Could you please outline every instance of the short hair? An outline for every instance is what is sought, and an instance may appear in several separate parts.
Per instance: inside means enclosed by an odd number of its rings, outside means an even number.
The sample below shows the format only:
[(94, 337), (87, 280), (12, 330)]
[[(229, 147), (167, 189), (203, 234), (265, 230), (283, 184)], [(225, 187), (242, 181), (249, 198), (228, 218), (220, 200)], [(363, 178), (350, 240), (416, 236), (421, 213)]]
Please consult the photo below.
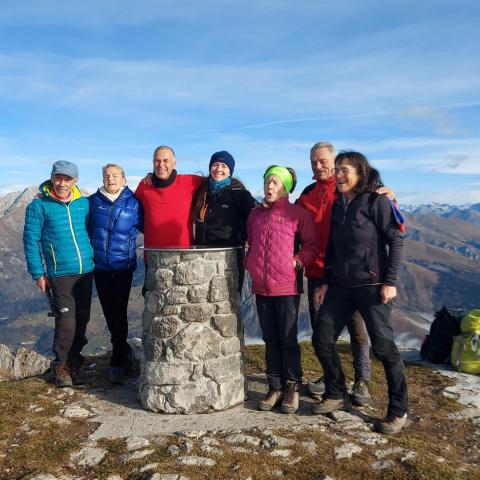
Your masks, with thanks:
[(110, 163), (102, 167), (102, 176), (105, 176), (105, 171), (109, 168), (116, 168), (120, 170), (123, 178), (125, 178), (125, 174), (123, 168), (116, 164)]
[(367, 191), (375, 191), (382, 183), (378, 170), (372, 168), (364, 154), (358, 152), (349, 150), (339, 152), (335, 159), (335, 165), (337, 166), (344, 163), (353, 167), (359, 177), (358, 183), (355, 187), (355, 192), (360, 193)]
[(154, 150), (153, 155), (153, 159), (155, 159), (155, 157), (158, 151), (162, 149), (165, 149), (170, 150), (174, 158), (175, 159), (176, 159), (174, 150), (170, 146), (164, 145), (160, 145)]
[(322, 148), (327, 148), (332, 157), (335, 157), (336, 153), (334, 146), (331, 143), (327, 142), (316, 142), (312, 147), (310, 151), (310, 160), (312, 157), (314, 152), (319, 149)]

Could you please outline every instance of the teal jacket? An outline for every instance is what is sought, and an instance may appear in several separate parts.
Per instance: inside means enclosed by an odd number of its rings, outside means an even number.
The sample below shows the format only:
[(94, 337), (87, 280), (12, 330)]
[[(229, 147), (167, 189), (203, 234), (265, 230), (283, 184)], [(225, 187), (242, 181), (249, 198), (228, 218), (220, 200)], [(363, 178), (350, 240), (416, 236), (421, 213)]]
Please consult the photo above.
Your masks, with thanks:
[(73, 198), (67, 205), (55, 199), (50, 192), (51, 185), (49, 180), (40, 185), (41, 195), (28, 205), (26, 212), (23, 239), (28, 271), (35, 281), (43, 275), (49, 278), (68, 275), (78, 275), (93, 271), (93, 250), (91, 246), (87, 230), (89, 218), (89, 200), (82, 196), (79, 189), (75, 186), (73, 190)]

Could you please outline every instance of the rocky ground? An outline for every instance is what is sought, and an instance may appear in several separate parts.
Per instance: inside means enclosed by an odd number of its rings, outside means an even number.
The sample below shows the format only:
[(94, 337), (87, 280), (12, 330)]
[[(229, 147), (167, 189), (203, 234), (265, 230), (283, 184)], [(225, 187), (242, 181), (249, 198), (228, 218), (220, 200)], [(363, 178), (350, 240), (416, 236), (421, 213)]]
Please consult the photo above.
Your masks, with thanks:
[[(385, 388), (381, 366), (375, 363), (372, 384), (373, 401), (369, 407), (355, 408), (351, 413), (339, 412), (326, 417), (310, 414), (312, 400), (302, 395), (300, 409), (296, 415), (257, 411), (254, 404), (266, 390), (265, 378), (261, 371), (262, 347), (248, 347), (248, 399), (245, 404), (223, 412), (199, 415), (162, 415), (143, 411), (137, 397), (137, 379), (131, 378), (122, 386), (111, 387), (105, 382), (104, 371), (106, 359), (99, 359), (90, 369), (85, 386), (58, 390), (39, 378), (0, 384), (0, 418), (2, 425), (0, 436), (0, 478), (47, 480), (109, 479), (154, 480), (233, 478), (243, 480), (261, 478), (326, 479), (425, 478), (431, 479), (480, 478), (480, 377), (456, 373), (447, 368), (419, 363), (415, 353), (406, 354), (411, 403), (411, 424), (398, 436), (384, 436), (371, 431), (373, 418), (382, 416), (385, 409)], [(314, 375), (315, 364), (308, 346), (303, 346), (305, 376)], [(348, 362), (346, 350), (342, 356)]]

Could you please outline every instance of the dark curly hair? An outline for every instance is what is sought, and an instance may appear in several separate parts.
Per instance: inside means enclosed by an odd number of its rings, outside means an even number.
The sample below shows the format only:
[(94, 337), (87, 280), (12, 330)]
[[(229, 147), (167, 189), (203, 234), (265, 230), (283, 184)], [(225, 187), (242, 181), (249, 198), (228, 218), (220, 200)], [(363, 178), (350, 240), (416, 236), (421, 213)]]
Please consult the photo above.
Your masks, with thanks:
[(357, 194), (365, 191), (374, 192), (383, 185), (379, 171), (371, 166), (367, 158), (361, 153), (349, 150), (345, 150), (340, 152), (339, 152), (335, 159), (335, 165), (337, 168), (340, 164), (345, 163), (355, 169), (359, 179), (357, 184), (354, 190)]

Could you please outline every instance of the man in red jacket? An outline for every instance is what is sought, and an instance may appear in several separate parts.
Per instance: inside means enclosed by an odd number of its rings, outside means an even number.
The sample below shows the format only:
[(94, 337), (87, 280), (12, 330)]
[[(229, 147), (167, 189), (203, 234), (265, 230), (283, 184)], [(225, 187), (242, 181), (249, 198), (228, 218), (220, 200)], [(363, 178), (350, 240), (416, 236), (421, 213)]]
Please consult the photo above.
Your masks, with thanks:
[(195, 175), (177, 174), (175, 154), (172, 148), (168, 146), (160, 146), (155, 149), (153, 156), (153, 173), (148, 182), (142, 181), (137, 188), (135, 194), (142, 204), (144, 215), (144, 243), (146, 248), (156, 248), (170, 246), (187, 247), (193, 244), (193, 231), (190, 219), (193, 196), (202, 182), (202, 177)]
[[(316, 181), (304, 189), (297, 202), (308, 210), (313, 213), (315, 229), (318, 243), (318, 252), (316, 258), (304, 269), (308, 280), (308, 292), (309, 310), (312, 326), (319, 306), (316, 296), (318, 290), (322, 283), (325, 255), (330, 232), (330, 223), (332, 206), (337, 197), (336, 183), (333, 172), (336, 153), (332, 144), (325, 142), (318, 142), (311, 149), (310, 158), (313, 177)], [(351, 339), (351, 345), (355, 375), (355, 380), (352, 392), (352, 402), (357, 405), (365, 405), (369, 403), (370, 397), (368, 386), (371, 374), (371, 364), (369, 354), (369, 339), (365, 324), (359, 313), (356, 312), (347, 326)], [(323, 377), (310, 382), (308, 387), (311, 394), (316, 397), (322, 396), (324, 390)]]

